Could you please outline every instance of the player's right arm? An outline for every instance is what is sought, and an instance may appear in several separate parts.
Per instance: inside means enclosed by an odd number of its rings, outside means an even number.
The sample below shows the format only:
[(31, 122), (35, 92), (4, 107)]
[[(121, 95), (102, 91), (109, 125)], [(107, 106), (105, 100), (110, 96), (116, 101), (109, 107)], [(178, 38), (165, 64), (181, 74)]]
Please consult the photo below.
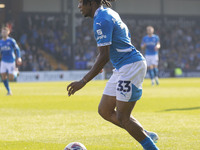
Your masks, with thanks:
[(109, 52), (110, 46), (101, 46), (103, 47), (98, 47), (98, 49), (99, 53), (95, 62), (93, 66), (89, 72), (84, 76), (82, 80), (73, 82), (67, 87), (68, 95), (69, 96), (73, 95), (74, 93), (82, 88), (86, 85), (86, 83), (93, 79), (103, 68), (105, 65), (109, 60)]
[(89, 82), (91, 80), (97, 75), (98, 75), (109, 60), (110, 58), (109, 56), (110, 46), (101, 46), (103, 47), (98, 47), (98, 49), (99, 53), (95, 62), (93, 66), (89, 72), (84, 76), (83, 80), (85, 80), (85, 82)]
[(110, 46), (112, 43), (113, 24), (113, 22), (109, 20), (103, 18), (99, 20), (98, 20), (94, 23), (95, 27), (94, 28), (95, 36), (97, 43), (99, 54), (93, 66), (89, 72), (84, 76), (82, 80), (74, 82), (67, 86), (68, 96), (72, 95), (77, 91), (84, 87), (86, 83), (93, 79), (103, 68), (110, 58), (109, 59), (110, 50)]

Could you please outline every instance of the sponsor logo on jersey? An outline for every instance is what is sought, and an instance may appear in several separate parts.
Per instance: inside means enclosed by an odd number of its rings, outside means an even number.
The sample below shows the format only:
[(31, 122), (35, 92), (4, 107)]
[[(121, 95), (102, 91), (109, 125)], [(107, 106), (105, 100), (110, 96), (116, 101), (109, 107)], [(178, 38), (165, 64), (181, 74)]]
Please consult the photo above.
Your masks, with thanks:
[(146, 45), (150, 45), (148, 46), (153, 45), (153, 46), (157, 44), (154, 42), (147, 42)]
[(3, 51), (8, 51), (12, 49), (8, 46), (2, 46), (1, 49)]
[(108, 37), (105, 35), (103, 35), (103, 33), (101, 29), (99, 29), (96, 31), (98, 36), (97, 39), (98, 40), (103, 39)]
[(97, 39), (98, 40), (107, 38), (107, 36), (105, 35), (100, 35), (102, 36), (98, 36)]

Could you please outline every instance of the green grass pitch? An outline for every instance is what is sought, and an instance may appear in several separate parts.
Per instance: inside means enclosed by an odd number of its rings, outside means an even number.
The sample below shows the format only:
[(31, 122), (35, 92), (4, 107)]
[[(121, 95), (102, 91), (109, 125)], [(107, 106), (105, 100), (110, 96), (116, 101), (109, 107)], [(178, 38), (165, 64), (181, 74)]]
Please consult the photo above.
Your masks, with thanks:
[[(13, 96), (5, 96), (6, 92), (1, 82), (0, 87), (0, 150), (63, 150), (66, 145), (71, 142), (77, 141), (82, 143), (86, 146), (88, 150), (142, 150), (142, 147), (125, 131), (102, 119), (97, 112), (98, 104), (100, 100), (106, 81), (93, 81), (72, 97), (67, 97), (66, 88), (69, 82), (30, 83), (11, 83), (11, 87), (13, 92)], [(146, 130), (153, 131), (159, 134), (160, 138), (157, 144), (161, 150), (200, 150), (200, 78), (194, 78), (192, 79), (161, 79), (159, 86), (150, 87), (150, 80), (145, 80), (143, 90), (143, 97), (137, 104), (132, 114), (138, 119)]]

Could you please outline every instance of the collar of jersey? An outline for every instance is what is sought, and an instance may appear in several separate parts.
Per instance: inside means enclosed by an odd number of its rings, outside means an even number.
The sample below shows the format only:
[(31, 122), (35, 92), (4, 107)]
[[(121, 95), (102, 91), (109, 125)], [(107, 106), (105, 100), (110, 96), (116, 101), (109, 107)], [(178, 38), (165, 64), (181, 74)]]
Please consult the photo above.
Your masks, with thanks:
[(94, 18), (98, 15), (98, 14), (101, 9), (103, 9), (103, 6), (101, 6), (95, 11)]

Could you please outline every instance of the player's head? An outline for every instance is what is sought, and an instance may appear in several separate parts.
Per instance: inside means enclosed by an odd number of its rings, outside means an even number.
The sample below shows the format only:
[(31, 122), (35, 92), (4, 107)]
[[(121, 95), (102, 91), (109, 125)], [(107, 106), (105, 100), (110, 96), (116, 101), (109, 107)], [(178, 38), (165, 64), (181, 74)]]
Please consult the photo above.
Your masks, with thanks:
[(94, 13), (94, 12), (96, 9), (97, 8), (104, 4), (105, 5), (108, 7), (111, 7), (111, 5), (110, 1), (116, 1), (114, 0), (79, 0), (78, 7), (80, 10), (80, 11), (84, 17), (93, 17)]
[(147, 29), (147, 34), (151, 36), (152, 34), (153, 36), (154, 30), (153, 26), (147, 26), (146, 31)]
[(10, 29), (8, 27), (4, 26), (1, 28), (1, 33), (3, 38), (7, 38), (10, 33)]

